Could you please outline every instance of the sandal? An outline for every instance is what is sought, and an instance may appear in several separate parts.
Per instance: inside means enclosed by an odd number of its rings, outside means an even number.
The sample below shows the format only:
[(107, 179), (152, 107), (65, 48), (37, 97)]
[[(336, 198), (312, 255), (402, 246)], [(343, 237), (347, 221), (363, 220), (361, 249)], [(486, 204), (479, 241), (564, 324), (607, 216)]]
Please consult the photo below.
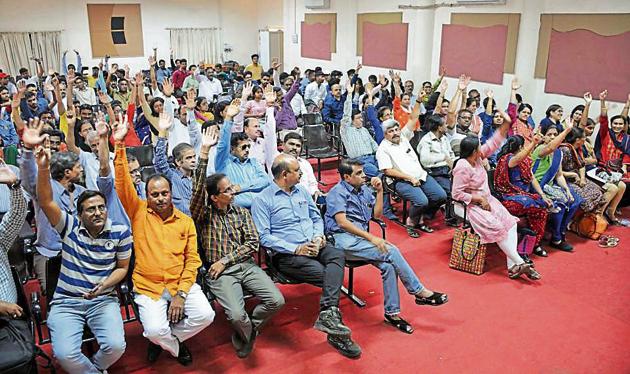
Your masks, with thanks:
[(617, 246), (619, 242), (619, 238), (604, 235), (599, 238), (598, 242), (598, 246), (602, 248), (612, 248)]
[(390, 324), (395, 327), (399, 330), (403, 332), (408, 334), (412, 334), (414, 330), (413, 328), (408, 322), (401, 318), (395, 319), (388, 315), (384, 315), (386, 323)]
[(622, 226), (622, 225), (621, 221), (615, 218), (612, 218), (607, 212), (603, 213), (603, 214), (605, 218), (609, 223), (610, 225), (615, 226)]
[(437, 292), (433, 292), (432, 296), (427, 297), (423, 297), (418, 295), (415, 296), (415, 300), (416, 304), (420, 305), (424, 305), (437, 306), (442, 305), (448, 302), (448, 296), (445, 294)]
[(548, 257), (548, 253), (540, 246), (539, 246), (535, 248), (533, 252), (536, 255), (542, 257)]
[(417, 238), (420, 236), (419, 234), (413, 227), (405, 225), (406, 230), (408, 234), (411, 238)]
[(542, 278), (541, 276), (533, 267), (529, 267), (528, 271), (525, 273), (528, 278), (532, 280), (539, 280)]
[(435, 231), (424, 223), (421, 224), (416, 224), (415, 227), (416, 228), (424, 232), (428, 233), (432, 233)]
[(528, 272), (528, 269), (531, 267), (526, 263), (521, 263), (523, 264), (513, 265), (508, 271), (508, 275), (510, 279), (516, 279), (520, 278), (520, 276)]

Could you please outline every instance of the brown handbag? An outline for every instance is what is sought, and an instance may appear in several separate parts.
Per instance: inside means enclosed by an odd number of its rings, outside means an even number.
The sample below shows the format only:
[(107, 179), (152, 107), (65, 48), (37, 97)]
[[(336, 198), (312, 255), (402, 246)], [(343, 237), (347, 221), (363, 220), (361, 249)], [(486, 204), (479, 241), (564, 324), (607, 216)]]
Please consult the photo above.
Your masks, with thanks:
[(478, 275), (483, 274), (486, 255), (486, 245), (481, 243), (479, 235), (474, 232), (470, 227), (462, 227), (455, 230), (451, 253), (449, 263), (449, 267), (459, 270)]
[(585, 213), (578, 217), (575, 217), (571, 225), (572, 231), (576, 232), (580, 236), (594, 240), (598, 240), (601, 235), (605, 232), (608, 226), (608, 222), (602, 214), (589, 213)]

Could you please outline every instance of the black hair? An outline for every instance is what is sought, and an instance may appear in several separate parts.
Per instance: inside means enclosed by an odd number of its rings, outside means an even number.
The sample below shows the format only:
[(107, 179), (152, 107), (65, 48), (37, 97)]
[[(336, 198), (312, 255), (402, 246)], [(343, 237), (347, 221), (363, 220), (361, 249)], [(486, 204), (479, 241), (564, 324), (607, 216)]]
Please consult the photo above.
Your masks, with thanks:
[(524, 144), (524, 138), (520, 135), (514, 135), (507, 138), (506, 142), (504, 144), (501, 148), (496, 157), (497, 161), (503, 156), (510, 153), (515, 154)]
[(479, 146), (479, 138), (476, 136), (469, 136), (461, 140), (460, 147), (460, 159), (469, 158), (474, 152), (478, 150)]
[[(469, 97), (466, 99), (466, 103), (465, 106), (468, 107), (474, 102), (475, 103), (477, 102), (475, 98)], [(486, 100), (488, 99), (487, 97)]]
[(487, 106), (489, 100), (492, 100), (492, 108), (494, 109), (496, 106), (496, 101), (493, 99), (489, 97), (485, 97), (483, 101), (483, 108), (485, 109)]
[(145, 183), (145, 193), (148, 197), (149, 195), (149, 185), (153, 180), (162, 179), (166, 180), (169, 186), (169, 190), (173, 191), (172, 190), (172, 183), (171, 181), (165, 174), (161, 173), (155, 173), (150, 175), (147, 179)]
[(70, 170), (74, 168), (80, 161), (79, 156), (74, 153), (70, 152), (58, 152), (52, 154), (50, 162), (50, 172), (53, 179), (58, 181), (63, 179), (66, 170)]
[(428, 130), (432, 132), (436, 130), (441, 126), (444, 124), (444, 118), (441, 116), (436, 114), (432, 114), (425, 118), (425, 126)]
[(424, 81), (421, 86), (422, 87), (423, 87), (428, 84), (429, 86), (430, 84), (432, 88), (433, 87), (431, 82), (429, 81)]
[(361, 111), (355, 108), (356, 109), (352, 109), (351, 118), (351, 120), (354, 120), (354, 118), (356, 115), (360, 115), (361, 113)]
[(227, 177), (222, 173), (216, 173), (207, 177), (206, 180), (207, 201), (210, 205), (211, 201), (210, 197), (218, 195), (220, 193), (218, 185), (220, 181)]
[(557, 111), (558, 109), (563, 108), (559, 105), (557, 104), (553, 104), (549, 106), (545, 113), (547, 118), (549, 118), (551, 114), (551, 112)]
[(528, 108), (529, 109), (531, 113), (533, 113), (533, 109), (531, 105), (527, 103), (521, 103), (518, 108), (517, 112), (519, 113), (521, 112), (526, 108)]
[(458, 116), (458, 117), (462, 115), (461, 114), (465, 112), (466, 113), (470, 113), (468, 114), (474, 115), (474, 113), (470, 110), (465, 108), (460, 110), (459, 109)]
[(154, 108), (154, 106), (156, 102), (162, 102), (160, 103), (164, 104), (164, 99), (160, 97), (154, 97), (149, 103), (150, 108), (152, 113), (150, 114), (155, 117), (159, 116), (159, 113), (156, 112)]
[(243, 71), (243, 76), (249, 75), (251, 76), (254, 74), (250, 71), (245, 71), (244, 73)]
[(261, 74), (261, 78), (264, 77), (266, 77), (271, 78), (271, 74), (268, 73), (268, 72), (264, 72)]
[(255, 57), (259, 58), (259, 55), (257, 54), (253, 54), (250, 56), (251, 58), (252, 59)]
[(351, 175), (353, 171), (353, 166), (363, 166), (364, 164), (363, 162), (357, 159), (343, 159), (339, 164), (338, 169), (341, 179), (343, 179), (345, 174), (346, 175)]
[(356, 72), (356, 70), (354, 69), (351, 69), (347, 70), (347, 76), (349, 77), (355, 74)]
[(565, 140), (566, 143), (573, 144), (578, 140), (584, 137), (584, 130), (581, 128), (577, 127), (573, 127), (571, 131), (566, 135)]
[(200, 96), (195, 99), (195, 108), (198, 109), (198, 108), (201, 104), (203, 101), (204, 100), (208, 101), (207, 100), (205, 97), (202, 97)]
[(515, 96), (517, 101), (517, 103), (522, 103), (523, 101), (522, 94), (521, 96), (518, 92)]
[(381, 120), (382, 117), (386, 109), (387, 110), (391, 110), (392, 109), (387, 106), (383, 106), (379, 108), (377, 114), (378, 119)]
[(28, 91), (25, 95), (25, 99), (27, 100), (33, 97), (36, 97), (37, 95), (36, 93)]
[(93, 190), (85, 190), (78, 198), (76, 203), (77, 211), (80, 215), (83, 211), (83, 203), (87, 200), (93, 197), (99, 196), (100, 197), (104, 200), (105, 204), (107, 204), (107, 200), (105, 195), (102, 192)]
[(230, 144), (232, 148), (236, 147), (241, 141), (248, 140), (249, 138), (245, 133), (241, 132), (236, 132), (231, 134)]
[(135, 162), (139, 162), (139, 161), (135, 155), (128, 153), (126, 154), (127, 162), (128, 163)]
[(28, 72), (28, 69), (24, 67), (23, 67), (19, 69), (19, 73), (21, 74), (25, 74), (24, 73)]
[(285, 136), (283, 140), (283, 143), (286, 143), (287, 141), (292, 139), (301, 141), (299, 142), (302, 143), (303, 143), (303, 138), (299, 133), (292, 131), (293, 132), (288, 132)]
[(573, 108), (573, 110), (571, 112), (571, 118), (572, 118), (574, 114), (578, 111), (584, 111), (585, 107), (584, 105), (580, 104)]
[(625, 126), (628, 122), (627, 117), (625, 117), (621, 115), (616, 115), (612, 117), (611, 116), (610, 122), (611, 124), (616, 120), (621, 118), (623, 121)]
[(547, 126), (540, 126), (540, 130), (542, 135), (546, 135), (550, 129), (554, 128), (559, 134), (561, 131), (561, 129), (556, 124), (552, 123)]

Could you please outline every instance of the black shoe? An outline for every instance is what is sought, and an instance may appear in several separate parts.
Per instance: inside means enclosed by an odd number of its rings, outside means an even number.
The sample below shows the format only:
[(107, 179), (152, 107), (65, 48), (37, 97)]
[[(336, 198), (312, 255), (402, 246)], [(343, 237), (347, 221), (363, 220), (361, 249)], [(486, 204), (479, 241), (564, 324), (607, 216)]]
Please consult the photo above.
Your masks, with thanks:
[(177, 360), (181, 365), (186, 366), (190, 365), (192, 362), (192, 357), (191, 353), (188, 349), (184, 344), (184, 343), (180, 342), (179, 345), (179, 353), (177, 359)]
[(535, 248), (533, 252), (536, 255), (542, 257), (548, 257), (548, 253), (540, 246), (539, 246)]
[(257, 336), (257, 332), (256, 329), (252, 328), (252, 332), (250, 336), (250, 338), (248, 342), (244, 344), (243, 348), (237, 351), (237, 356), (240, 358), (245, 358), (252, 352), (254, 345), (255, 340)]
[(330, 335), (348, 336), (351, 334), (351, 330), (346, 326), (345, 326), (341, 320), (341, 315), (337, 307), (332, 307), (326, 310), (321, 311), (317, 320), (314, 325), (314, 328), (318, 330), (326, 333)]
[(519, 255), (525, 262), (526, 263), (532, 266), (534, 266), (534, 263), (528, 255), (524, 253), (522, 254), (519, 253)]
[(551, 242), (550, 244), (552, 247), (562, 251), (568, 252), (572, 252), (573, 250), (573, 246), (572, 246), (565, 241), (563, 240), (564, 241), (556, 242)]
[(388, 315), (384, 315), (386, 323), (390, 324), (398, 329), (403, 332), (408, 334), (412, 334), (414, 330), (413, 328), (408, 322), (401, 318), (395, 319)]
[(358, 358), (361, 354), (361, 349), (356, 343), (351, 340), (350, 336), (344, 336), (328, 335), (327, 340), (329, 344), (333, 347), (340, 353), (346, 357), (351, 358)]
[(460, 225), (460, 223), (458, 219), (456, 218), (450, 218), (445, 220), (446, 225), (452, 227), (459, 227)]
[(163, 350), (163, 348), (159, 345), (149, 342), (149, 344), (147, 352), (147, 360), (151, 363), (152, 363), (156, 362), (160, 355)]

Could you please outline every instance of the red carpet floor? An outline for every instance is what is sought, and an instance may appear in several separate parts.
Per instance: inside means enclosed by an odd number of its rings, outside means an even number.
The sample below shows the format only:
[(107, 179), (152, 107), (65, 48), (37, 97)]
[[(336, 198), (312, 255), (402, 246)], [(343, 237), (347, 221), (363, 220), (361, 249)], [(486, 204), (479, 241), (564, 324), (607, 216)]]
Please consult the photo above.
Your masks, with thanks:
[[(362, 358), (355, 360), (346, 359), (328, 345), (324, 334), (313, 329), (320, 292), (317, 288), (306, 285), (279, 286), (286, 299), (286, 306), (262, 332), (250, 357), (244, 360), (237, 359), (230, 342), (231, 330), (219, 307), (214, 324), (187, 342), (194, 358), (194, 364), (185, 368), (164, 353), (152, 367), (145, 360), (147, 342), (141, 335), (141, 326), (137, 322), (127, 325), (127, 350), (122, 359), (108, 370), (113, 373), (418, 373), (630, 373), (630, 285), (628, 273), (630, 266), (630, 229), (611, 227), (609, 234), (621, 237), (621, 245), (611, 249), (600, 249), (596, 243), (570, 235), (569, 240), (576, 245), (575, 253), (551, 252), (548, 258), (535, 258), (537, 268), (544, 278), (540, 282), (509, 280), (506, 274), (504, 255), (495, 247), (490, 246), (486, 274), (477, 276), (448, 269), (448, 262), (453, 229), (435, 222), (438, 231), (412, 240), (399, 225), (388, 222), (388, 239), (399, 247), (427, 287), (449, 293), (450, 302), (440, 307), (417, 306), (400, 285), (404, 317), (416, 328), (412, 335), (407, 335), (383, 323), (382, 285), (378, 270), (370, 267), (355, 269), (355, 292), (367, 301), (366, 308), (359, 308), (343, 296), (341, 305), (344, 321), (353, 331), (353, 337), (363, 350)], [(325, 171), (324, 180), (335, 183), (337, 177), (335, 171)]]

